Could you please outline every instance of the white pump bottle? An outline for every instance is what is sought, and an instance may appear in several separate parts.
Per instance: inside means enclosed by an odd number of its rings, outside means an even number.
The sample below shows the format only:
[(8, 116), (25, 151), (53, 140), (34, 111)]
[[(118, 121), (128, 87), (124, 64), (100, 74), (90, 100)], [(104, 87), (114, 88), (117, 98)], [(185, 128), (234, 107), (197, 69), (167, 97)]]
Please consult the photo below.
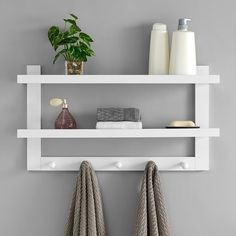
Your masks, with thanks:
[(169, 46), (168, 37), (167, 26), (164, 24), (159, 23), (155, 23), (152, 30), (151, 35), (150, 43), (149, 62), (149, 74), (156, 75), (160, 74), (158, 75), (168, 74), (169, 66)]
[(182, 18), (183, 19), (179, 19), (179, 22), (178, 31), (173, 32), (172, 40), (172, 44), (170, 57), (170, 61), (169, 74), (184, 75), (195, 75), (196, 73), (196, 53), (195, 40), (195, 36), (194, 32), (188, 31), (188, 24), (191, 20), (190, 19)]

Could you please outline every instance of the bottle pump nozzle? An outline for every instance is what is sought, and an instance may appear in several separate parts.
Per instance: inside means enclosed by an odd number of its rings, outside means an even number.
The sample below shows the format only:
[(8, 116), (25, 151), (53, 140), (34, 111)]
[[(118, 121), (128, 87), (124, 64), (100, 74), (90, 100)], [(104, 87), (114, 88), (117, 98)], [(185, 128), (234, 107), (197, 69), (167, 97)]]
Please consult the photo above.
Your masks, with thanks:
[(178, 31), (179, 30), (187, 31), (188, 29), (188, 22), (191, 22), (191, 19), (186, 18), (183, 18), (179, 19)]
[(63, 99), (63, 102), (62, 107), (64, 108), (68, 108), (68, 105), (66, 99)]

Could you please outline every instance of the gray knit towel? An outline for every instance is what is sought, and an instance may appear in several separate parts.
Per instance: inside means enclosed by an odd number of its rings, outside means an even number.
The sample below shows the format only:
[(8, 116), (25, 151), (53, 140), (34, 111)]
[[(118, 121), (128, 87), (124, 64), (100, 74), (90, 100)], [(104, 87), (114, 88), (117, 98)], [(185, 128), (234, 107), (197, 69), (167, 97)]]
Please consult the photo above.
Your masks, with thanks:
[(83, 161), (80, 167), (80, 171), (77, 178), (77, 181), (73, 197), (69, 216), (65, 231), (65, 236), (106, 236), (105, 229), (104, 218), (103, 214), (101, 194), (97, 178), (95, 172), (88, 161)]
[(146, 166), (144, 174), (142, 181), (141, 193), (140, 194), (138, 209), (138, 214), (137, 219), (135, 236), (170, 236), (169, 226), (168, 223), (166, 211), (163, 197), (161, 189), (160, 179), (157, 166), (154, 162), (150, 161)]
[(135, 108), (98, 108), (97, 111), (97, 121), (133, 121), (135, 122), (140, 121), (140, 114), (139, 109)]

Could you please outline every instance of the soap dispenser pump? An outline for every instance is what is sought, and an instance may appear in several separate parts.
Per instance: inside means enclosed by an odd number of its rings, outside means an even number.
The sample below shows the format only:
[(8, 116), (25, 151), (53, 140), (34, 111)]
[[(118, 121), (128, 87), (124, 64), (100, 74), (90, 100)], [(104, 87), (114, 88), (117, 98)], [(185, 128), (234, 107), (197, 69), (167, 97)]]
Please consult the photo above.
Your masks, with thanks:
[(76, 129), (77, 127), (76, 122), (72, 115), (71, 114), (68, 109), (68, 105), (66, 99), (65, 99), (54, 98), (50, 100), (50, 105), (54, 106), (58, 106), (62, 105), (62, 110), (61, 112), (57, 118), (55, 122), (55, 129)]
[(170, 60), (169, 74), (184, 75), (195, 75), (197, 67), (196, 66), (196, 55), (195, 36), (194, 32), (188, 30), (189, 25), (188, 24), (191, 20), (192, 19), (183, 18), (179, 19), (178, 30), (174, 32), (173, 32), (171, 49)]

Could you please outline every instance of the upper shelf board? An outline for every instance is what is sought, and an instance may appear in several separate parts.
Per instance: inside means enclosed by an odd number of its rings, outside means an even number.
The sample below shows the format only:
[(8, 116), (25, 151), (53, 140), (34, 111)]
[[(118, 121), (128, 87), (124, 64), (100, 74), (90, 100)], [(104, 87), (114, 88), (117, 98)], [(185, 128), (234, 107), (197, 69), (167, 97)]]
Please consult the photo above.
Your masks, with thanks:
[(220, 75), (17, 75), (17, 82), (23, 84), (215, 84), (220, 82)]

